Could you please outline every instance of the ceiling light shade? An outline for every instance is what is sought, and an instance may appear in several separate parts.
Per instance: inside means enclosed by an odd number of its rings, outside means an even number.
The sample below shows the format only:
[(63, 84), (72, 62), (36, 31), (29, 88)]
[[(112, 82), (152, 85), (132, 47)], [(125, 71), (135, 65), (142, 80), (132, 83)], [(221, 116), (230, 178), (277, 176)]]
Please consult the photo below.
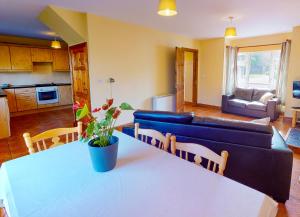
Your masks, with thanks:
[(55, 49), (60, 49), (61, 47), (61, 45), (59, 41), (55, 40), (51, 42), (51, 47)]
[(225, 37), (236, 37), (237, 35), (236, 28), (234, 27), (227, 27), (225, 31)]
[(162, 16), (173, 16), (177, 15), (178, 11), (177, 13), (176, 0), (160, 0), (158, 10), (158, 14)]
[(232, 37), (236, 37), (237, 35), (236, 27), (233, 26), (232, 21), (234, 18), (235, 17), (228, 17), (228, 18), (230, 21), (230, 26), (225, 29), (225, 37), (229, 38)]

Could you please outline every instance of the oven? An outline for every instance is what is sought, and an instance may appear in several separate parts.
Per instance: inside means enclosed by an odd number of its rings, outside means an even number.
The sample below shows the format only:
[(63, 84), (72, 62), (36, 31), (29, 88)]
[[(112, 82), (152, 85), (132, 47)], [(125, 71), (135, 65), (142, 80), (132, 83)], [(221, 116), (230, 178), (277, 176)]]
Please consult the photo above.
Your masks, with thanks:
[(56, 86), (51, 86), (47, 87), (38, 87), (36, 88), (37, 102), (39, 104), (51, 104), (58, 103), (59, 101), (58, 87)]

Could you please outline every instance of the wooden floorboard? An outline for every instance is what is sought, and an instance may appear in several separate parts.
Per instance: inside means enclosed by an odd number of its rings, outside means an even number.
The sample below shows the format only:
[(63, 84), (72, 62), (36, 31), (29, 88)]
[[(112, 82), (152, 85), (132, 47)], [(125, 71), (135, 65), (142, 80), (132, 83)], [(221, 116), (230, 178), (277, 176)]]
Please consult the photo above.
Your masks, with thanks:
[[(73, 126), (73, 113), (71, 109), (60, 110), (36, 114), (14, 117), (11, 120), (12, 136), (8, 139), (4, 139), (0, 140), (0, 163), (19, 157), (23, 156), (28, 154), (22, 135), (24, 132), (28, 132), (34, 135), (49, 129), (61, 127), (69, 127)], [(284, 204), (279, 204), (279, 211), (277, 217), (300, 217), (300, 185), (298, 181), (300, 174), (300, 155), (294, 154), (293, 170), (292, 177), (290, 199)], [(227, 114), (223, 114), (218, 108), (185, 106), (185, 111), (192, 111), (198, 116), (210, 116), (228, 118), (243, 120), (253, 120), (250, 118)], [(285, 136), (291, 126), (291, 122), (285, 122), (281, 116), (273, 125), (277, 127), (283, 136)], [(0, 217), (6, 217), (5, 211), (0, 208)]]

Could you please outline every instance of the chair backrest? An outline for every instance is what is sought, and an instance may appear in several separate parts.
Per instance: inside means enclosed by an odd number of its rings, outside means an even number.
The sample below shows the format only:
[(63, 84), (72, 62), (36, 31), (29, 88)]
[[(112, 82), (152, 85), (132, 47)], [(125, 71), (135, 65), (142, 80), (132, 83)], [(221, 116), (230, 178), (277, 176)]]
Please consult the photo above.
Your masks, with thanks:
[(151, 129), (143, 129), (139, 128), (139, 123), (135, 123), (135, 138), (147, 143), (150, 139), (151, 145), (156, 146), (160, 149), (167, 151), (170, 143), (170, 139), (171, 135), (170, 133), (167, 133), (165, 137), (161, 132)]
[[(24, 133), (23, 136), (24, 139), (27, 147), (30, 154), (51, 148), (71, 142), (75, 141), (76, 132), (78, 135), (78, 139), (82, 134), (82, 122), (77, 122), (77, 127), (71, 128), (58, 128), (49, 130), (35, 136), (31, 137), (29, 133)], [(62, 142), (60, 137), (64, 137), (65, 139), (65, 143)], [(51, 139), (50, 144), (49, 146), (49, 140)], [(69, 137), (71, 133), (71, 140)]]
[(179, 157), (183, 159), (188, 160), (188, 153), (195, 154), (194, 160), (195, 164), (204, 167), (201, 165), (202, 161), (202, 157), (206, 159), (207, 159), (207, 164), (206, 169), (216, 172), (217, 166), (218, 164), (218, 174), (223, 175), (224, 171), (225, 170), (228, 156), (228, 152), (227, 151), (223, 151), (221, 152), (221, 156), (217, 154), (211, 150), (206, 147), (202, 146), (198, 144), (190, 143), (184, 143), (176, 142), (176, 137), (172, 135), (171, 140), (171, 150), (172, 154), (176, 155), (176, 150), (180, 151), (179, 152)]

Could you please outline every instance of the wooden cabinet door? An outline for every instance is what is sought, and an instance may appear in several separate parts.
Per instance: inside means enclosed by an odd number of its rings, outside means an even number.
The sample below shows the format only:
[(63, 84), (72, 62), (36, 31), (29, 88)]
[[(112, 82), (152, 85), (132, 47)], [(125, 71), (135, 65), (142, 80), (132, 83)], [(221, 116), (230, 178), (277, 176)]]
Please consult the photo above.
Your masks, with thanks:
[(17, 104), (17, 108), (19, 112), (22, 111), (37, 109), (38, 108), (37, 106), (36, 93), (35, 88), (17, 88), (19, 89), (15, 89), (16, 100)]
[(32, 63), (33, 62), (52, 62), (53, 60), (52, 51), (51, 49), (43, 48), (31, 48)]
[(6, 93), (8, 102), (9, 109), (10, 113), (17, 112), (16, 98), (15, 95), (15, 89), (5, 89), (4, 92)]
[(16, 46), (10, 46), (11, 62), (12, 66), (12, 70), (21, 71), (32, 71), (33, 66), (32, 65), (31, 52), (30, 48), (26, 47)]
[(59, 86), (59, 105), (69, 105), (73, 104), (72, 88), (69, 84), (68, 86)]
[(88, 60), (87, 43), (77, 45), (73, 46), (70, 47), (70, 52), (72, 69), (73, 89), (74, 101), (82, 102), (86, 103), (89, 107), (89, 109), (91, 105), (90, 102), (90, 94), (89, 77), (88, 64)]
[(69, 59), (68, 50), (60, 49), (59, 49), (51, 51), (53, 52), (53, 71), (70, 71), (69, 64)]
[(11, 69), (11, 65), (10, 54), (9, 47), (4, 45), (0, 45), (0, 71), (12, 70)]
[(10, 122), (9, 109), (7, 105), (7, 99), (5, 97), (1, 97), (0, 100), (0, 130), (0, 139), (1, 139), (5, 138), (10, 137)]

